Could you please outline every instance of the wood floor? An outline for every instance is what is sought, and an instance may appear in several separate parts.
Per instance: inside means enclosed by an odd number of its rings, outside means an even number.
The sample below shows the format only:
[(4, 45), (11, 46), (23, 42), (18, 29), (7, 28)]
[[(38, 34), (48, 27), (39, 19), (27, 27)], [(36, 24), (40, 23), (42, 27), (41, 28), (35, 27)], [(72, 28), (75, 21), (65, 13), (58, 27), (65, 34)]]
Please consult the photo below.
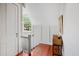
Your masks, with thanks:
[[(47, 44), (44, 44), (40, 43), (40, 44), (36, 46), (36, 47), (32, 49), (31, 54), (31, 56), (52, 56), (53, 55), (52, 52), (52, 46)], [(21, 53), (17, 56), (28, 56), (28, 54), (26, 53)]]

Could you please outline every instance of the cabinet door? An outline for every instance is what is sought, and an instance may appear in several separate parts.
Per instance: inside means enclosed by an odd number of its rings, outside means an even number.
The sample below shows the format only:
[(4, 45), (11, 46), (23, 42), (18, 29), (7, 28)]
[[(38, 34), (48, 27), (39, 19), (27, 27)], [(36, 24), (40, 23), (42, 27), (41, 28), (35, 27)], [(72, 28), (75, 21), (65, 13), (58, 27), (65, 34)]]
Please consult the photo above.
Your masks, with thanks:
[[(16, 55), (18, 47), (17, 48), (18, 43), (16, 42), (18, 42), (17, 35), (18, 34), (17, 31), (17, 6), (14, 4), (7, 4), (7, 13), (6, 17), (7, 21), (7, 30), (6, 28), (7, 32), (7, 55)], [(17, 34), (16, 35), (16, 33), (17, 33)]]

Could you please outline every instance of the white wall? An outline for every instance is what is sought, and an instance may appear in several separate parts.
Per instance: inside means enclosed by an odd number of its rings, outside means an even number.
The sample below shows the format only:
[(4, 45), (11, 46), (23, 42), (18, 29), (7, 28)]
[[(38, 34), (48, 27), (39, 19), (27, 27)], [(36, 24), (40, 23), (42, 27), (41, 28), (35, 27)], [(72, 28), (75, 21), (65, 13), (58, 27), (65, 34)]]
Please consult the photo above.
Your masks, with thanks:
[(31, 42), (31, 46), (32, 48), (39, 44), (41, 41), (41, 37), (42, 39), (41, 35), (42, 37), (41, 32), (41, 25), (33, 25), (32, 27), (32, 31)]
[[(45, 24), (50, 25), (48, 24), (52, 25), (55, 25), (56, 27), (57, 23), (58, 15), (58, 9), (57, 11), (58, 7), (58, 4), (49, 3), (51, 4), (47, 3), (27, 3), (26, 6), (26, 12), (28, 12), (27, 14), (29, 14), (30, 18), (33, 18), (31, 20), (33, 25), (38, 24), (40, 24), (45, 25), (43, 24), (47, 25)], [(27, 11), (27, 10), (28, 10), (29, 11)]]
[(69, 56), (74, 56), (79, 55), (79, 25), (78, 27), (79, 23), (79, 6), (78, 8), (79, 4), (75, 3), (77, 4), (72, 3), (70, 4), (66, 4), (66, 6), (64, 16), (64, 32), (63, 36), (64, 44), (64, 55)]
[(34, 37), (34, 39), (33, 37), (31, 42), (32, 44), (30, 45), (35, 46), (41, 42), (47, 44), (51, 44), (52, 42), (52, 35), (57, 33), (58, 31), (58, 16), (64, 12), (62, 12), (63, 10), (62, 6), (63, 8), (63, 4), (52, 3), (48, 4), (50, 3), (28, 3), (27, 2), (26, 7), (23, 11), (23, 14), (26, 14), (26, 16), (29, 16), (31, 20), (33, 27), (32, 26)]
[(24, 14), (28, 15), (31, 19), (32, 24), (35, 25), (37, 24), (48, 25), (50, 24), (51, 25), (57, 26), (58, 22), (58, 16), (62, 14), (63, 14), (64, 10), (63, 12), (65, 3), (28, 3), (27, 2), (26, 7), (23, 13)]

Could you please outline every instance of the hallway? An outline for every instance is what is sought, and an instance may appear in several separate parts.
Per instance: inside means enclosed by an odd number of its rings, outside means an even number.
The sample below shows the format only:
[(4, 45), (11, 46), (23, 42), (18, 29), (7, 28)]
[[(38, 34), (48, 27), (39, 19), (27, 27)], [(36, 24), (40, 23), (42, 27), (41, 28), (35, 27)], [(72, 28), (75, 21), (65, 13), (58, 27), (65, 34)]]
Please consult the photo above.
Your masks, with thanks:
[(33, 56), (78, 56), (79, 54), (79, 34), (78, 36), (79, 32), (79, 26), (78, 28), (79, 22), (79, 15), (78, 17), (79, 13), (79, 3), (70, 3), (72, 4), (68, 3), (0, 3), (0, 56), (17, 56), (15, 55), (22, 56), (29, 56), (30, 53), (32, 57)]

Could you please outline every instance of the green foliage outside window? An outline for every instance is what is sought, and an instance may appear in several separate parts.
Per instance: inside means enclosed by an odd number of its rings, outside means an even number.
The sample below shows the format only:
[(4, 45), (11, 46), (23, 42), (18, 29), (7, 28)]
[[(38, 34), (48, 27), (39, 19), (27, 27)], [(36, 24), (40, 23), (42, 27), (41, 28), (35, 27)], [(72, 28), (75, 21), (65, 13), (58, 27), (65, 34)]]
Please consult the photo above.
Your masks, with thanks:
[(24, 25), (24, 30), (31, 31), (31, 22), (29, 18), (30, 17), (24, 16), (22, 18), (22, 22)]

